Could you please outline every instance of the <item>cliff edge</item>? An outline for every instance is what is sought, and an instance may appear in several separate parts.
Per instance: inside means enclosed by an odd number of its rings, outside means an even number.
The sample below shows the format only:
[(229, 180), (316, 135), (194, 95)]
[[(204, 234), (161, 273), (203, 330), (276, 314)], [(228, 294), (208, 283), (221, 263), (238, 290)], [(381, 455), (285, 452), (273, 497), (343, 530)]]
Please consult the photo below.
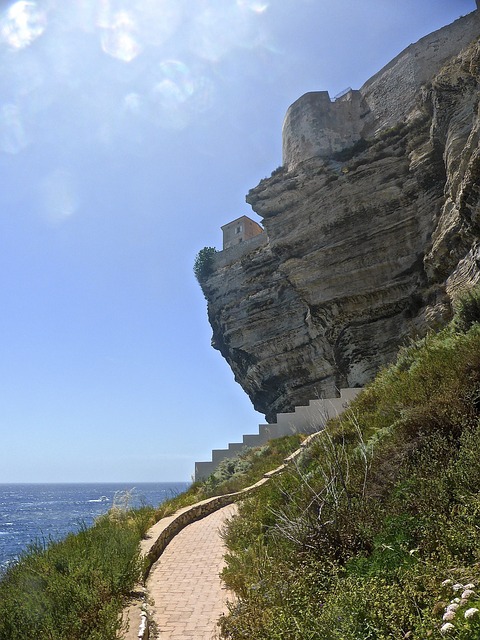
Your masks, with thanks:
[(247, 201), (263, 220), (265, 232), (243, 246), (217, 253), (212, 272), (201, 285), (208, 302), (208, 315), (213, 331), (212, 346), (219, 349), (255, 406), (270, 422), (279, 411), (287, 411), (316, 397), (332, 396), (339, 387), (363, 386), (385, 364), (391, 361), (398, 349), (411, 336), (425, 334), (428, 328), (449, 320), (456, 292), (480, 280), (480, 117), (479, 100), (480, 62), (480, 19), (476, 11), (410, 46), (357, 91), (350, 91), (333, 103), (326, 92), (307, 93), (288, 109), (283, 131), (284, 165), (247, 194)]

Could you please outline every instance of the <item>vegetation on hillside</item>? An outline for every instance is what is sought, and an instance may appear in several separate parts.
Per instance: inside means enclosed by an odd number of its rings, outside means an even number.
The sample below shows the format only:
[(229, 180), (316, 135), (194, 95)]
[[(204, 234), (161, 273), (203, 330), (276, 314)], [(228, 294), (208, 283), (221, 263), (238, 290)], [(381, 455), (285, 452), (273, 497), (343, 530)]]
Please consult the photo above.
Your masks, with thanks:
[(139, 551), (139, 541), (148, 528), (152, 512), (149, 508), (131, 510), (115, 506), (108, 514), (99, 518), (91, 528), (83, 527), (78, 533), (69, 535), (62, 541), (46, 543), (35, 541), (19, 559), (7, 569), (0, 582), (0, 640), (24, 640), (28, 638), (39, 640), (115, 640), (121, 628), (119, 613), (123, 605), (125, 595), (131, 591), (141, 574), (142, 567)]
[(204, 480), (195, 482), (184, 492), (161, 504), (155, 512), (155, 520), (171, 515), (179, 509), (214, 496), (224, 495), (228, 493), (234, 493), (254, 484), (263, 477), (265, 473), (281, 465), (286, 457), (297, 449), (305, 438), (301, 433), (273, 440), (261, 447), (255, 448), (245, 448), (241, 453), (234, 457), (223, 460), (218, 466), (214, 473)]
[(383, 371), (339, 420), (333, 422), (300, 457), (293, 469), (275, 478), (240, 506), (240, 516), (231, 522), (224, 533), (229, 552), (223, 578), (238, 597), (221, 623), (223, 638), (266, 640), (354, 640), (419, 639), (449, 637), (467, 640), (480, 637), (480, 541), (480, 324), (480, 298), (477, 292), (460, 302), (454, 321), (448, 327), (402, 349), (395, 364)]

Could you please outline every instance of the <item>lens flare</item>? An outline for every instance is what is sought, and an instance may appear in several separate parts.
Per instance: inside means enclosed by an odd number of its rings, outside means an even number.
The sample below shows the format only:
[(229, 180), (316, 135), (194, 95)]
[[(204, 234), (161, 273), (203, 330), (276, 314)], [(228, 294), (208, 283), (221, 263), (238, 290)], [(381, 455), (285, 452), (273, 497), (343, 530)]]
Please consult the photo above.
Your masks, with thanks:
[(260, 34), (256, 20), (252, 18), (252, 12), (259, 13), (265, 11), (268, 6), (259, 3), (245, 2), (238, 2), (232, 5), (219, 2), (206, 6), (193, 17), (189, 26), (189, 44), (191, 53), (207, 62), (216, 63), (236, 49), (241, 48), (253, 48), (258, 45)]
[(157, 74), (157, 80), (153, 86), (150, 95), (152, 114), (155, 122), (164, 128), (181, 130), (186, 127), (190, 121), (189, 102), (195, 90), (194, 81), (188, 67), (182, 61), (168, 60), (161, 63)]
[(178, 0), (138, 0), (132, 5), (132, 9), (135, 13), (137, 25), (140, 35), (141, 41), (147, 45), (160, 46), (176, 34), (182, 24), (182, 20), (189, 11), (183, 3)]
[(101, 38), (102, 50), (109, 55), (120, 60), (128, 63), (135, 59), (141, 52), (141, 47), (135, 36), (136, 30), (136, 24), (132, 15), (126, 11), (118, 11), (113, 17), (109, 25), (105, 28)]
[(269, 6), (268, 3), (264, 3), (247, 0), (237, 0), (237, 6), (242, 9), (246, 9), (258, 14), (261, 14), (266, 12)]
[(11, 154), (16, 154), (23, 150), (28, 145), (28, 141), (23, 124), (20, 111), (17, 105), (10, 103), (3, 105), (0, 109), (0, 148), (3, 152)]
[(213, 105), (216, 97), (216, 89), (215, 85), (211, 79), (205, 76), (200, 76), (196, 78), (194, 98), (191, 102), (191, 114), (207, 112)]
[(62, 223), (72, 216), (77, 210), (79, 205), (78, 190), (73, 175), (67, 169), (59, 168), (47, 175), (42, 181), (40, 185), (40, 201), (43, 206), (43, 212), (48, 222), (55, 225)]
[[(0, 0), (0, 95), (0, 153), (18, 154), (28, 145), (52, 138), (64, 131), (69, 140), (91, 136), (109, 144), (126, 122), (135, 124), (138, 131), (146, 125), (172, 129), (183, 129), (203, 119), (217, 102), (224, 79), (239, 72), (241, 50), (268, 51), (265, 33), (266, 25), (259, 15), (267, 11), (270, 0), (97, 0)], [(73, 119), (77, 124), (74, 132), (66, 134)], [(45, 126), (50, 117), (55, 119), (56, 127)]]
[(47, 22), (46, 14), (38, 9), (35, 2), (21, 0), (10, 6), (5, 15), (0, 21), (0, 41), (4, 42), (14, 49), (22, 49), (33, 43), (45, 30)]
[(141, 109), (142, 103), (142, 98), (137, 92), (133, 92), (128, 94), (124, 97), (123, 102), (124, 108), (128, 111), (135, 113), (139, 113)]
[(179, 130), (186, 128), (195, 120), (197, 116), (211, 108), (215, 99), (215, 87), (213, 82), (207, 77), (198, 71), (193, 70), (183, 62), (179, 60), (165, 60), (156, 66), (155, 70), (152, 74), (152, 83), (149, 90), (141, 93), (133, 91), (124, 95), (122, 99), (122, 108), (123, 114), (127, 114), (145, 122), (149, 122), (164, 129)]
[(237, 39), (236, 32), (238, 28), (238, 22), (232, 19), (232, 10), (215, 11), (211, 8), (206, 8), (203, 12), (196, 16), (192, 24), (192, 29), (190, 37), (190, 45), (194, 54), (207, 61), (214, 62), (218, 62), (231, 48), (235, 46)]
[(164, 97), (167, 102), (185, 102), (194, 92), (194, 80), (187, 66), (183, 62), (172, 60), (161, 62), (159, 68), (161, 80), (154, 86), (154, 92)]

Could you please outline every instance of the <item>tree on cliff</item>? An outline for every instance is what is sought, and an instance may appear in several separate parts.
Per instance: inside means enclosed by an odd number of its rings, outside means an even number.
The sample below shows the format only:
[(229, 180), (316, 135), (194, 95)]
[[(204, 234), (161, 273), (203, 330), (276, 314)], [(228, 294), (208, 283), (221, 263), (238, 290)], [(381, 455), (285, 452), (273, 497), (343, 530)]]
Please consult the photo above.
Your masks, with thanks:
[(217, 251), (214, 247), (205, 247), (200, 250), (195, 259), (193, 270), (196, 278), (200, 285), (200, 287), (213, 271), (213, 260), (214, 256)]

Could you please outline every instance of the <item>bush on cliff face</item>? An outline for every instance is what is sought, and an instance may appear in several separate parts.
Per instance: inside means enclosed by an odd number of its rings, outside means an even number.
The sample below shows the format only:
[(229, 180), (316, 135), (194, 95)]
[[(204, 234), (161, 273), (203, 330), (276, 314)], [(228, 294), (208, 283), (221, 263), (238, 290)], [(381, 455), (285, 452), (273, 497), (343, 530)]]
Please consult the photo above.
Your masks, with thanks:
[(306, 450), (293, 470), (280, 476), (240, 506), (240, 516), (232, 521), (225, 532), (228, 553), (224, 579), (238, 597), (221, 623), (223, 638), (267, 640), (368, 640), (441, 638), (446, 634), (463, 639), (480, 637), (480, 596), (480, 508), (480, 323), (473, 321), (459, 331), (457, 320), (438, 334), (428, 336), (401, 351), (396, 363), (382, 372), (339, 420), (331, 422), (323, 434)]
[(205, 247), (200, 250), (195, 259), (194, 264), (194, 274), (198, 282), (202, 285), (205, 280), (211, 275), (213, 268), (213, 258), (217, 250), (213, 247)]
[(478, 286), (473, 289), (464, 293), (458, 300), (456, 304), (455, 315), (455, 324), (460, 331), (466, 331), (475, 323), (480, 322), (480, 286)]

